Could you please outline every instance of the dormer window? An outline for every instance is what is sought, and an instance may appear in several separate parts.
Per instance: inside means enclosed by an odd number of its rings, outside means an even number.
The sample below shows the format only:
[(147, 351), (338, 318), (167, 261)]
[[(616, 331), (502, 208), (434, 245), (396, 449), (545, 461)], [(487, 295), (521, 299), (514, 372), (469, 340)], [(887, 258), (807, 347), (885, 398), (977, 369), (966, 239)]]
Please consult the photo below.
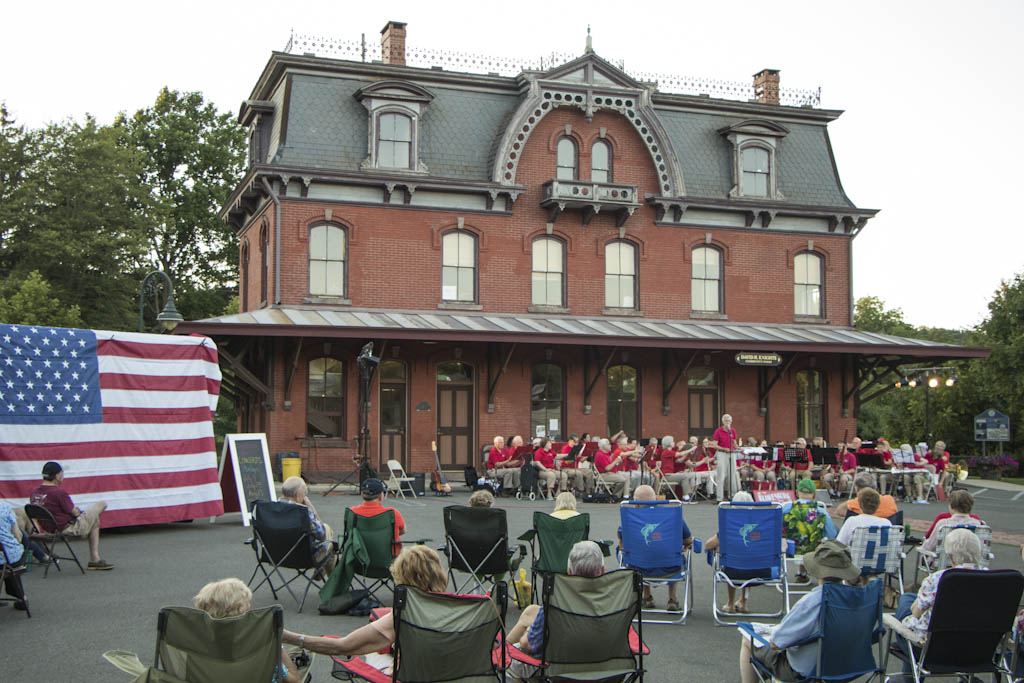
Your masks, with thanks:
[(747, 120), (725, 128), (718, 131), (731, 143), (733, 150), (733, 185), (728, 196), (735, 198), (768, 199), (784, 199), (783, 193), (778, 190), (778, 160), (781, 141), (788, 134), (788, 130), (782, 126), (773, 122), (764, 120)]
[(357, 90), (355, 96), (369, 111), (368, 156), (361, 165), (362, 170), (378, 169), (392, 171), (426, 173), (427, 167), (420, 158), (418, 144), (423, 113), (433, 99), (433, 95), (425, 89), (415, 84), (403, 81), (379, 81)]

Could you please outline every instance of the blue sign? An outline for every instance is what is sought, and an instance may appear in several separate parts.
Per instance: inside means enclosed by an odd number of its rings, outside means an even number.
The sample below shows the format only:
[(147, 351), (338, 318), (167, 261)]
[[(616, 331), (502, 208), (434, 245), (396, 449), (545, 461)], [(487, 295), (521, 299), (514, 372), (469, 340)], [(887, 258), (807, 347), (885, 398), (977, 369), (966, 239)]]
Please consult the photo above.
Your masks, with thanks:
[(975, 441), (1010, 442), (1010, 424), (1009, 417), (993, 409), (990, 409), (975, 417), (974, 423)]

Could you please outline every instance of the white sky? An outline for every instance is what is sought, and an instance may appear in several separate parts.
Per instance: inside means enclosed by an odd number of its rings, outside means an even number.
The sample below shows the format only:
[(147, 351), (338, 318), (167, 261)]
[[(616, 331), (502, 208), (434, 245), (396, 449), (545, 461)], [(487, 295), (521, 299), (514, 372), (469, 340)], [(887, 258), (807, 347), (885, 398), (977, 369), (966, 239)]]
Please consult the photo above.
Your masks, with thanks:
[(1024, 232), (1002, 223), (1018, 221), (1014, 168), (1024, 156), (1024, 140), (1017, 129), (1024, 102), (1023, 2), (861, 1), (855, 3), (740, 0), (729, 3), (564, 3), (404, 2), (376, 3), (251, 0), (247, 3), (208, 2), (51, 2), (45, 5), (22, 1), (6, 3), (0, 14), (0, 97), (20, 122), (32, 127), (89, 112), (106, 124), (121, 110), (133, 111), (152, 103), (160, 87), (201, 91), (221, 108), (237, 112), (273, 50), (282, 50), (291, 31), (355, 40), (365, 32), (369, 47), (379, 47), (379, 31), (389, 19), (408, 22), (409, 45), (518, 57), (583, 50), (587, 22), (592, 28), (596, 53), (636, 70), (747, 81), (760, 68), (781, 68), (782, 87), (823, 88), (823, 107), (847, 110), (829, 129), (845, 191), (859, 207), (883, 209), (854, 242), (854, 295), (876, 295), (918, 325), (966, 328), (981, 321), (998, 283), (1024, 270)]

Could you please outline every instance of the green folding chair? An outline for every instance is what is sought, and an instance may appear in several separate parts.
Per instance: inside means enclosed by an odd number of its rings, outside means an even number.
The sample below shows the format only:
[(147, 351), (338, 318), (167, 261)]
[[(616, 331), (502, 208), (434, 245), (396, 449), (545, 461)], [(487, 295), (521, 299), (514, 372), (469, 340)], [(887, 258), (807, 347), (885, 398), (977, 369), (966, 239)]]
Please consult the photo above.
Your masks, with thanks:
[[(588, 540), (590, 525), (590, 517), (587, 512), (562, 520), (542, 511), (535, 511), (533, 515), (533, 528), (526, 531), (517, 540), (530, 542), (531, 564), (531, 583), (536, 587), (536, 578), (539, 573), (543, 578), (552, 573), (566, 574), (568, 558), (573, 545), (579, 541)], [(539, 595), (541, 591), (535, 590), (534, 595)]]

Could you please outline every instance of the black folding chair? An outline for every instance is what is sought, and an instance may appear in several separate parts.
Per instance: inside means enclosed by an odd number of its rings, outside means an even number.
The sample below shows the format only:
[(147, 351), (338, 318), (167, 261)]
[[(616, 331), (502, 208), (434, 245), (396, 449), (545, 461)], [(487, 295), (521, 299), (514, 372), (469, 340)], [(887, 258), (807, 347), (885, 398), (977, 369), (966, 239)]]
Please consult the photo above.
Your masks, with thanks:
[[(923, 639), (892, 615), (885, 615), (883, 621), (888, 630), (883, 670), (887, 665), (890, 654), (910, 664), (916, 683), (929, 676), (968, 678), (979, 673), (1006, 674), (1010, 673), (1000, 663), (1003, 659), (998, 651), (1004, 646), (1006, 634), (1010, 631), (1024, 588), (1024, 576), (1016, 570), (987, 571), (964, 569), (947, 569), (940, 578), (927, 632)], [(909, 652), (892, 645), (893, 633), (903, 636), (909, 644)]]
[[(447, 545), (442, 548), (448, 560), (449, 574), (455, 593), (484, 592), (483, 580), (490, 580), (493, 584), (499, 576), (516, 570), (526, 553), (525, 544), (518, 547), (518, 558), (513, 559), (517, 549), (509, 547), (506, 510), (498, 508), (478, 508), (456, 505), (443, 508), (443, 518)], [(468, 578), (460, 585), (455, 576), (456, 571), (468, 573)], [(472, 585), (472, 591), (465, 590)]]
[[(51, 558), (44, 570), (44, 578), (46, 578), (50, 566), (56, 566), (57, 570), (61, 571), (59, 560), (73, 560), (84, 575), (85, 571), (72, 548), (64, 531), (68, 527), (59, 528), (51, 512), (41, 505), (29, 503), (23, 507), (34, 529), (30, 529), (29, 538), (40, 543), (43, 547), (45, 553)], [(65, 556), (57, 554), (56, 547), (58, 542), (62, 542), (70, 555)], [(54, 531), (46, 531), (50, 528)]]
[[(326, 562), (326, 558), (320, 562), (316, 560), (313, 545), (316, 540), (306, 506), (280, 501), (261, 501), (254, 502), (252, 515), (253, 537), (246, 542), (254, 548), (257, 564), (248, 583), (252, 582), (261, 570), (265, 577), (254, 587), (253, 592), (266, 582), (277, 600), (279, 590), (286, 588), (298, 605), (300, 614), (311, 586), (317, 586), (315, 574)], [(301, 577), (307, 582), (301, 600), (297, 597), (290, 584)], [(297, 573), (286, 580), (280, 569), (292, 569)], [(275, 575), (281, 583), (275, 586), (273, 579)], [(265, 564), (271, 565), (269, 570), (265, 568)]]
[[(6, 549), (0, 543), (0, 551), (3, 557), (3, 563), (0, 567), (0, 581), (6, 587), (11, 585), (16, 586), (22, 597), (20, 598), (15, 595), (9, 590), (7, 591), (8, 597), (0, 597), (0, 602), (10, 602), (14, 603), (22, 600), (27, 617), (31, 617), (28, 602), (21, 579), (21, 575), (26, 572), (26, 567), (24, 563), (12, 564), (6, 552)], [(26, 548), (25, 553), (31, 552)], [(24, 554), (21, 559), (24, 560)]]

